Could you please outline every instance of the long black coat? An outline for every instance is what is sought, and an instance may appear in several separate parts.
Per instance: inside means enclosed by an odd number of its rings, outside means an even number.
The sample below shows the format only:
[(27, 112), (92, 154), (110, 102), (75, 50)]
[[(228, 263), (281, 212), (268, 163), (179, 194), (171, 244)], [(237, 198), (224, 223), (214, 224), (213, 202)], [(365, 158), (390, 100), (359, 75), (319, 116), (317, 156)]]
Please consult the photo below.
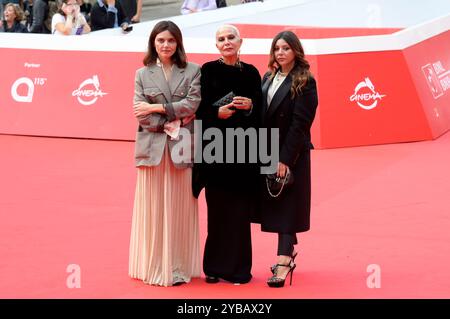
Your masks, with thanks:
[(311, 140), (310, 129), (315, 116), (318, 100), (315, 78), (310, 77), (300, 93), (292, 100), (290, 90), (292, 82), (290, 73), (276, 92), (269, 106), (267, 104), (267, 92), (272, 80), (267, 74), (263, 80), (262, 89), (263, 99), (261, 117), (262, 127), (271, 128), (279, 128), (279, 161), (287, 165), (290, 169), (294, 176), (294, 184), (284, 190), (280, 196), (274, 199), (269, 195), (264, 178), (262, 181), (260, 214), (261, 228), (265, 232), (294, 233), (307, 231), (310, 227), (311, 179), (310, 151), (313, 147)]

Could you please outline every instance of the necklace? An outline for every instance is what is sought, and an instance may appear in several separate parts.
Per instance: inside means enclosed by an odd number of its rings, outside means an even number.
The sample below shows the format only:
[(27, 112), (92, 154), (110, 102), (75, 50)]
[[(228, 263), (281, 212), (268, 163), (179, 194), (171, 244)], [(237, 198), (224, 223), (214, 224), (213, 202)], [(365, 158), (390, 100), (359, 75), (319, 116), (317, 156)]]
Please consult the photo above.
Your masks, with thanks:
[(276, 85), (277, 84), (281, 81), (285, 79), (286, 76), (287, 75), (281, 72), (277, 72), (277, 73), (274, 79), (276, 81)]

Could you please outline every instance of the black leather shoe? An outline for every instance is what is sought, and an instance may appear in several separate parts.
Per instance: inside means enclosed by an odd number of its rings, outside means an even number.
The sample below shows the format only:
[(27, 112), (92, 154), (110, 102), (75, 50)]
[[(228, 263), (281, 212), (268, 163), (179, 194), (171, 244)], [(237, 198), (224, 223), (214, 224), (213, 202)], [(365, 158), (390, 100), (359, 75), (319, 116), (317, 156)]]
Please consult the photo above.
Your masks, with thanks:
[(219, 278), (214, 276), (206, 276), (205, 280), (207, 284), (208, 283), (217, 283), (219, 282)]

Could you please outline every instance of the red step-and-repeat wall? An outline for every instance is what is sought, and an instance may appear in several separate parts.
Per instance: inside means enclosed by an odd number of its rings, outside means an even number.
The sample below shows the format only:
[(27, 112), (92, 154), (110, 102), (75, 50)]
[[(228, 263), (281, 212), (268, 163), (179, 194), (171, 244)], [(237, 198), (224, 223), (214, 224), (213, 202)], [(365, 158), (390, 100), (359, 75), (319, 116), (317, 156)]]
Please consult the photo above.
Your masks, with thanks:
[[(307, 56), (318, 83), (319, 105), (317, 116), (312, 129), (313, 142), (317, 148), (327, 148), (427, 140), (436, 138), (450, 129), (450, 32), (448, 31), (401, 50), (311, 55)], [(0, 48), (3, 64), (0, 79), (0, 133), (47, 136), (129, 140), (134, 140), (137, 125), (132, 113), (135, 70), (142, 66), (143, 53), (122, 52), (68, 51)], [(263, 75), (267, 68), (267, 54), (244, 55), (241, 60), (254, 64)], [(188, 53), (189, 60), (200, 64), (218, 58), (217, 54)]]

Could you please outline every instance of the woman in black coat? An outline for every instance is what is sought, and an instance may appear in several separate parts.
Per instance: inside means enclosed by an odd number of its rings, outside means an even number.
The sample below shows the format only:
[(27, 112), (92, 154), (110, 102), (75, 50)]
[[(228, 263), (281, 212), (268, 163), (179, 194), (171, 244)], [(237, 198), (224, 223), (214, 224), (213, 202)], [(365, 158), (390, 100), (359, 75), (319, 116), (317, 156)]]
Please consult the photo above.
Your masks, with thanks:
[(308, 231), (310, 227), (310, 205), (311, 191), (310, 150), (314, 147), (311, 143), (310, 128), (314, 119), (318, 102), (316, 83), (309, 69), (310, 67), (304, 56), (304, 51), (298, 38), (293, 32), (283, 31), (276, 36), (271, 45), (269, 66), (270, 70), (264, 77), (262, 88), (263, 100), (261, 118), (263, 128), (279, 128), (279, 159), (277, 175), (283, 179), (288, 172), (294, 176), (294, 183), (283, 189), (279, 197), (273, 197), (269, 192), (266, 182), (263, 183), (262, 203), (260, 211), (261, 215), (261, 231), (278, 233), (278, 263), (271, 268), (273, 275), (267, 282), (270, 287), (283, 287), (286, 278), (290, 274), (292, 283), (292, 274), (296, 266), (294, 260), (297, 254), (294, 250), (294, 246), (297, 242), (296, 233)]
[[(197, 196), (204, 185), (207, 205), (208, 229), (203, 262), (203, 269), (208, 283), (216, 283), (221, 279), (235, 283), (247, 283), (251, 278), (252, 255), (251, 240), (251, 223), (258, 187), (259, 170), (256, 162), (252, 163), (248, 155), (250, 148), (248, 142), (243, 149), (234, 143), (234, 161), (228, 161), (231, 149), (227, 148), (233, 137), (229, 137), (226, 132), (235, 129), (256, 132), (261, 98), (261, 78), (255, 66), (240, 61), (238, 53), (242, 42), (237, 27), (226, 25), (219, 28), (216, 34), (216, 45), (221, 55), (220, 59), (208, 62), (202, 66), (201, 89), (202, 100), (196, 115), (201, 120), (204, 131), (216, 131), (223, 137), (222, 150), (216, 150), (217, 160), (208, 160), (207, 156), (212, 144), (218, 142), (213, 138), (211, 143), (204, 142), (203, 163), (194, 165), (194, 195)], [(231, 101), (221, 106), (214, 103), (231, 92), (237, 96)], [(247, 158), (242, 164), (236, 160), (242, 152), (247, 152)]]

